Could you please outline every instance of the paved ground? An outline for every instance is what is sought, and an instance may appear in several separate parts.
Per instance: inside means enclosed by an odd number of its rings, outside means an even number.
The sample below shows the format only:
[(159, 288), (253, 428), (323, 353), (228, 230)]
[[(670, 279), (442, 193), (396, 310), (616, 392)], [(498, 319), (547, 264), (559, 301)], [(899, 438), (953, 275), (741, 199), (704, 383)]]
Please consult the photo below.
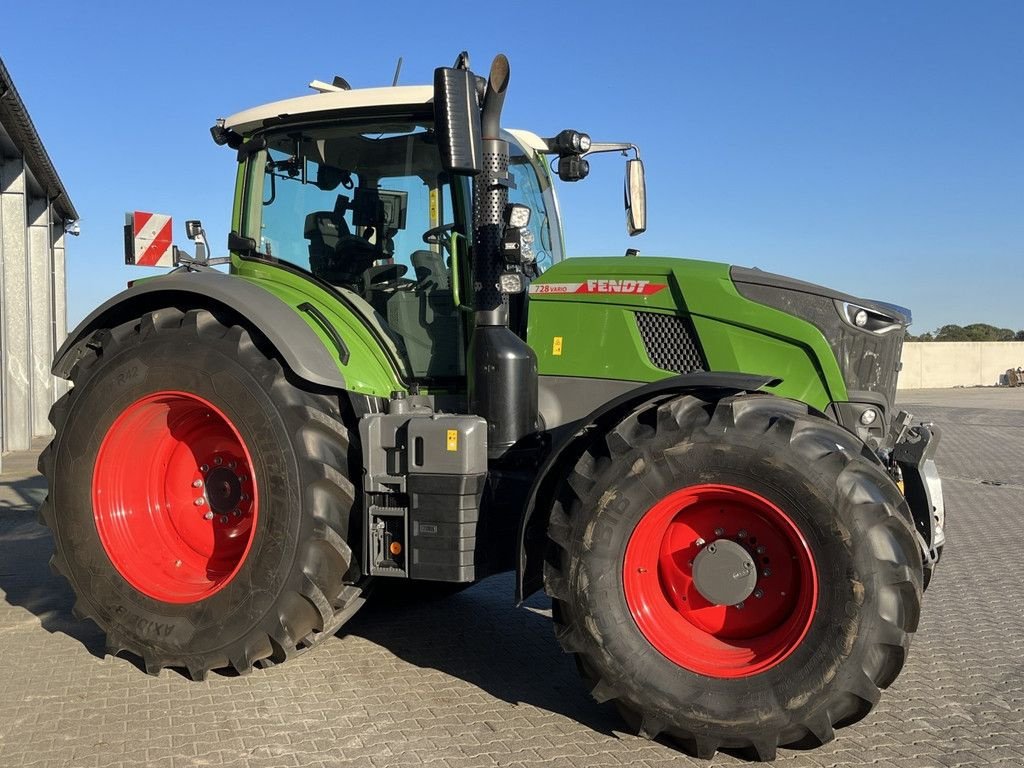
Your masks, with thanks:
[[(363, 612), (335, 640), (285, 666), (239, 678), (216, 677), (194, 684), (171, 672), (148, 678), (128, 660), (101, 658), (102, 640), (93, 625), (72, 621), (69, 590), (45, 566), (53, 545), (46, 531), (36, 525), (34, 508), (44, 488), (28, 471), (35, 459), (8, 455), (0, 488), (0, 763), (0, 768), (40, 766), (371, 766), (431, 764), (439, 768), (481, 766), (702, 766), (667, 746), (626, 735), (613, 708), (593, 702), (578, 683), (575, 669), (553, 642), (546, 599), (536, 596), (524, 610), (510, 607), (511, 579), (496, 577), (430, 608), (374, 607)], [(1024, 766), (1024, 613), (1021, 609), (1021, 554), (1024, 545), (1024, 390), (956, 390), (900, 394), (905, 404), (920, 403), (917, 413), (946, 427), (940, 456), (951, 518), (948, 553), (927, 596), (923, 620), (907, 668), (868, 721), (844, 730), (832, 745), (813, 752), (782, 752), (776, 764), (787, 768), (855, 766), (918, 768), (965, 766)], [(711, 765), (740, 765), (738, 759), (720, 754)]]

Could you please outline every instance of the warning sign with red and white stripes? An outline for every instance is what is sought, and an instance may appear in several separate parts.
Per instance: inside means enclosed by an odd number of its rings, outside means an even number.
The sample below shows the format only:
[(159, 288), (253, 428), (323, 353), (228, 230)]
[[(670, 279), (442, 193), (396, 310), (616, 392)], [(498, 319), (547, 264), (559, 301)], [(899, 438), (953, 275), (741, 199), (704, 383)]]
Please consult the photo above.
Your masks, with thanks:
[(174, 265), (172, 238), (172, 218), (166, 215), (136, 211), (126, 215), (125, 240), (126, 249), (125, 256), (126, 264), (151, 267), (169, 267)]

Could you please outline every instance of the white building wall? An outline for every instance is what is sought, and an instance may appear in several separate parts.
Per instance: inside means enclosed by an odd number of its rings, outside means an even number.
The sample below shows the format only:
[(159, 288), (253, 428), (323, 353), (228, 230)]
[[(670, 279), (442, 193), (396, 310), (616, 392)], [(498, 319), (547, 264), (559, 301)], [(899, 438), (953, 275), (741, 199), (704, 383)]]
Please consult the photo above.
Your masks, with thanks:
[(1011, 368), (1024, 367), (1024, 342), (909, 342), (904, 344), (902, 358), (903, 365), (898, 382), (898, 389), (947, 388), (966, 386), (994, 386), (1000, 384), (1007, 369)]
[(0, 268), (3, 274), (3, 292), (0, 298), (0, 324), (2, 331), (0, 338), (0, 374), (3, 378), (3, 398), (0, 407), (0, 419), (2, 426), (3, 451), (26, 450), (30, 447), (32, 434), (31, 390), (31, 370), (28, 293), (29, 289), (28, 273), (26, 175), (24, 165), (20, 158), (0, 159), (0, 220), (2, 224), (2, 242), (0, 246)]
[(53, 355), (53, 260), (50, 229), (50, 204), (44, 199), (34, 199), (30, 197), (28, 204), (28, 262), (30, 347), (31, 421), (32, 436), (36, 437), (50, 435), (52, 431), (48, 416), (54, 393), (53, 377), (50, 371)]

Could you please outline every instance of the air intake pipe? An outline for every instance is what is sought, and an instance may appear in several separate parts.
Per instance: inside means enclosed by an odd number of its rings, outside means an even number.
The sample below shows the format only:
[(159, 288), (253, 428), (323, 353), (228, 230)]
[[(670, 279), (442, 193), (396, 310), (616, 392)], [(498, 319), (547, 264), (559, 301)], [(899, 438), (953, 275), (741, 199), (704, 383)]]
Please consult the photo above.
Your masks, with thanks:
[(504, 267), (501, 246), (510, 180), (508, 143), (500, 138), (500, 118), (510, 74), (508, 59), (499, 53), (492, 65), (481, 108), (482, 155), (483, 169), (474, 180), (473, 221), (474, 329), (468, 353), (470, 410), (488, 422), (488, 453), (491, 458), (499, 458), (524, 437), (536, 431), (538, 406), (537, 361), (534, 351), (509, 328), (508, 297), (499, 290), (499, 278)]

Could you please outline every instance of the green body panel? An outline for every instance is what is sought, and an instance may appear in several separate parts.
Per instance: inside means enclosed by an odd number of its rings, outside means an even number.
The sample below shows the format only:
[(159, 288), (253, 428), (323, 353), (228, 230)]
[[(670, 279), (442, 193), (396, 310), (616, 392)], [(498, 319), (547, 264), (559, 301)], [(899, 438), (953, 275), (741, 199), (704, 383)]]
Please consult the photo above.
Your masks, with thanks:
[[(368, 328), (362, 319), (333, 295), (310, 279), (273, 264), (233, 256), (231, 273), (263, 288), (293, 308), (319, 337), (345, 377), (346, 389), (359, 393), (386, 397), (396, 390), (407, 390), (381, 341)], [(350, 355), (347, 365), (341, 362), (339, 353), (325, 330), (306, 312), (298, 310), (298, 306), (307, 302), (315, 306), (335, 328), (349, 350)]]
[[(530, 298), (528, 341), (538, 355), (539, 374), (630, 380), (649, 382), (672, 376), (672, 372), (655, 367), (649, 360), (633, 314), (637, 311), (690, 315), (711, 370), (770, 375), (784, 380), (771, 391), (780, 396), (797, 399), (823, 411), (831, 401), (847, 400), (847, 391), (833, 353), (822, 333), (805, 320), (743, 298), (736, 290), (725, 264), (672, 258), (636, 257), (610, 257), (602, 258), (573, 258), (555, 265), (536, 280)], [(654, 293), (572, 293), (544, 292), (543, 286), (587, 286), (587, 280), (643, 280), (666, 287)], [(556, 337), (560, 338), (561, 354), (557, 354)]]

